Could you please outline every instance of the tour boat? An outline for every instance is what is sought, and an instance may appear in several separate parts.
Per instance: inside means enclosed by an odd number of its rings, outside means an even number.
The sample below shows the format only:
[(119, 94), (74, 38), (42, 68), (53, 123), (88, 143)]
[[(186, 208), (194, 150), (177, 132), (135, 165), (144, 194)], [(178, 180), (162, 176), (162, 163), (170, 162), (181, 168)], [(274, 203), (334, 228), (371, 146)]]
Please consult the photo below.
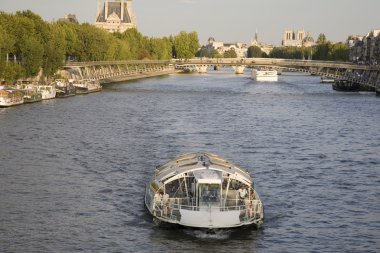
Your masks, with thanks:
[(30, 87), (28, 88), (20, 90), (23, 92), (24, 96), (24, 103), (31, 103), (38, 102), (42, 101), (42, 96), (41, 92), (38, 91), (36, 87)]
[(76, 94), (76, 89), (74, 85), (72, 83), (62, 79), (57, 79), (56, 81), (55, 79), (54, 85), (56, 89), (56, 97), (59, 98), (63, 98), (73, 96), (77, 95)]
[(146, 207), (155, 220), (166, 223), (198, 228), (226, 228), (239, 227), (247, 225), (255, 225), (258, 227), (263, 223), (264, 217), (264, 208), (258, 194), (254, 188), (253, 180), (247, 171), (228, 161), (216, 155), (208, 153), (189, 153), (178, 157), (156, 168), (153, 178), (146, 186), (145, 201)]
[(101, 86), (99, 81), (93, 80), (85, 79), (83, 80), (77, 81), (73, 81), (73, 85), (75, 86), (76, 90), (76, 94), (86, 94), (96, 92), (98, 92), (102, 90), (102, 86)]
[(16, 83), (15, 88), (19, 90), (23, 93), (24, 99), (24, 103), (31, 103), (38, 102), (42, 101), (42, 95), (40, 91), (38, 89), (38, 83), (32, 81), (26, 80), (20, 80)]
[(56, 90), (55, 86), (51, 85), (38, 85), (37, 88), (40, 93), (41, 91), (42, 96), (42, 99), (45, 100), (52, 99), (56, 97)]
[(257, 81), (269, 81), (274, 82), (278, 81), (278, 74), (276, 70), (261, 70), (253, 69), (252, 72), (251, 78)]
[(10, 88), (5, 87), (5, 85), (0, 85), (0, 107), (8, 107), (16, 105), (23, 104), (24, 101), (23, 94), (21, 91), (13, 89), (8, 89)]
[(334, 83), (335, 81), (333, 78), (325, 77), (326, 76), (321, 76), (321, 83)]

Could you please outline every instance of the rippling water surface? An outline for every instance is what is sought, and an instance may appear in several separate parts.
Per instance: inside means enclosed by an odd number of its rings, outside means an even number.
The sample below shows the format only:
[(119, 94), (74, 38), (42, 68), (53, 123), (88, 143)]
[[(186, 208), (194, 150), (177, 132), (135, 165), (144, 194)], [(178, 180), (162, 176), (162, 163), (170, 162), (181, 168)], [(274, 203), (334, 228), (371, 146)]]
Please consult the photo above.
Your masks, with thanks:
[[(50, 101), (0, 110), (0, 252), (180, 252), (184, 251), (211, 252), (380, 252), (380, 98), (368, 93), (340, 93), (332, 91), (330, 85), (320, 84), (318, 77), (284, 73), (278, 83), (257, 83), (249, 79), (248, 75), (236, 76), (229, 70), (201, 75), (177, 75), (109, 85), (100, 93)], [(211, 234), (199, 230), (162, 228), (155, 226), (143, 205), (144, 185), (152, 175), (155, 166), (183, 153), (194, 151), (206, 151), (218, 154), (248, 169), (254, 177), (256, 188), (265, 204), (266, 218), (263, 228), (257, 230), (252, 228), (217, 231)]]

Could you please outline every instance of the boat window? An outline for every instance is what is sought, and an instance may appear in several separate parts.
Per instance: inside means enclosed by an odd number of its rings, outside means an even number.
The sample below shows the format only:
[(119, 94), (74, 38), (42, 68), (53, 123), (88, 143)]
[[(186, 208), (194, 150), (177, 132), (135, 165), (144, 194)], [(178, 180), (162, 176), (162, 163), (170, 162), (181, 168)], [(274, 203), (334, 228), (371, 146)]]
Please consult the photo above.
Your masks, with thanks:
[(194, 177), (184, 177), (186, 178), (181, 178), (173, 181), (165, 185), (165, 192), (168, 193), (171, 198), (192, 198), (194, 195), (193, 189), (192, 185), (194, 185)]
[(202, 202), (216, 202), (220, 200), (220, 184), (200, 184), (199, 187), (199, 192), (201, 199)]

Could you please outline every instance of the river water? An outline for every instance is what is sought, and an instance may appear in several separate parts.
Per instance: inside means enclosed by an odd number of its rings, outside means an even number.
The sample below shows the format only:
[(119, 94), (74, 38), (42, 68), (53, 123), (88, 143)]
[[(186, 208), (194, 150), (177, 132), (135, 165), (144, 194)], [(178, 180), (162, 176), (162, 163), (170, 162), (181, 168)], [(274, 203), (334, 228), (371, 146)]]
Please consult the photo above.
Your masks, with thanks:
[[(248, 78), (249, 74), (235, 76), (230, 69), (203, 75), (175, 75), (109, 85), (100, 93), (55, 100), (0, 110), (0, 252), (257, 252), (380, 252), (380, 99), (372, 93), (339, 93), (332, 90), (331, 85), (319, 84), (319, 78), (300, 74), (283, 73), (278, 83), (258, 83)], [(205, 151), (215, 153), (248, 169), (254, 177), (256, 188), (265, 206), (266, 219), (261, 229), (249, 228), (217, 231), (211, 234), (198, 230), (156, 227), (143, 205), (144, 185), (150, 178), (156, 165), (161, 164), (180, 154), (194, 151)]]

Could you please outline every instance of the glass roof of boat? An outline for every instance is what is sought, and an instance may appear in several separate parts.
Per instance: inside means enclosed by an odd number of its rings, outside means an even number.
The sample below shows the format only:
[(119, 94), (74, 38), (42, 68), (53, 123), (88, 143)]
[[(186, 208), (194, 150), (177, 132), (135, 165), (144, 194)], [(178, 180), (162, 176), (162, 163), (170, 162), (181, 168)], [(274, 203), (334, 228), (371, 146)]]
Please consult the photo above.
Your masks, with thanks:
[(210, 168), (231, 174), (236, 174), (243, 178), (248, 182), (252, 182), (252, 180), (248, 172), (248, 171), (242, 169), (236, 165), (216, 155), (208, 153), (189, 153), (178, 157), (170, 161), (165, 164), (158, 167), (155, 172), (155, 178), (157, 182), (161, 182), (167, 179), (176, 175), (186, 173), (197, 170), (206, 168)]

